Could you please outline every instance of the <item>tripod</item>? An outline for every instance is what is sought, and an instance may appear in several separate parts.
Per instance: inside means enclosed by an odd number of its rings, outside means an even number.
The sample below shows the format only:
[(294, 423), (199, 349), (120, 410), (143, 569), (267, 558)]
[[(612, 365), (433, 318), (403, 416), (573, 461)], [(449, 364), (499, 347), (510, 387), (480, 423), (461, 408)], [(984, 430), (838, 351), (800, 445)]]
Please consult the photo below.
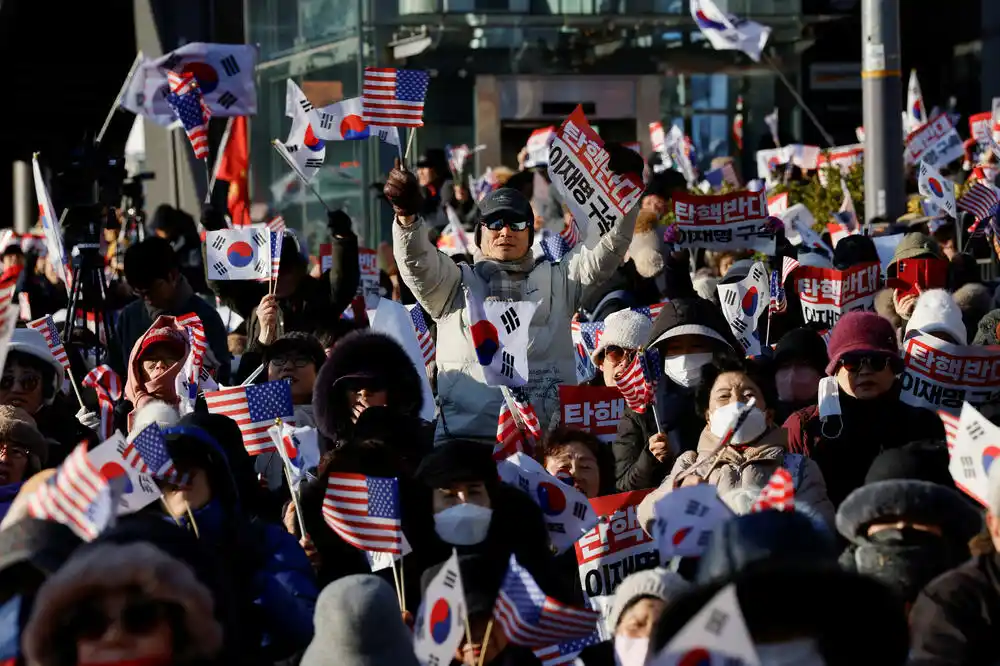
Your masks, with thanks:
[(72, 250), (72, 265), (73, 271), (69, 303), (64, 329), (63, 338), (67, 347), (75, 336), (74, 329), (78, 326), (90, 329), (99, 339), (103, 347), (95, 350), (95, 356), (98, 364), (106, 362), (109, 356), (108, 345), (113, 338), (113, 324), (104, 312), (103, 304), (107, 300), (108, 288), (104, 270), (104, 261), (98, 243), (78, 243)]

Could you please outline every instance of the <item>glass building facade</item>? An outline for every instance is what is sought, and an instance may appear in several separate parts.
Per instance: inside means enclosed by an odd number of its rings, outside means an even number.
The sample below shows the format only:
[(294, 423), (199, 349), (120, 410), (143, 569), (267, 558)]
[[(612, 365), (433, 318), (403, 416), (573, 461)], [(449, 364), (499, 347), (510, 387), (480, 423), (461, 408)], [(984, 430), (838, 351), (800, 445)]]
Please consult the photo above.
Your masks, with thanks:
[[(295, 79), (315, 107), (359, 95), (364, 66), (427, 69), (432, 77), (425, 108), (425, 126), (416, 132), (414, 156), (423, 148), (453, 144), (486, 145), (474, 164), (477, 173), (498, 163), (516, 167), (516, 156), (533, 129), (559, 123), (579, 102), (606, 140), (640, 141), (648, 153), (648, 122), (678, 123), (691, 136), (703, 168), (715, 157), (735, 154), (732, 125), (737, 96), (743, 96), (746, 124), (745, 155), (772, 145), (760, 119), (779, 103), (777, 78), (768, 63), (753, 63), (739, 53), (712, 51), (690, 18), (688, 0), (244, 0), (248, 42), (260, 44), (259, 113), (251, 125), (252, 183), (257, 201), (269, 201), (292, 226), (303, 230), (313, 246), (325, 232), (325, 210), (315, 197), (296, 182), (269, 142), (285, 139), (291, 122), (284, 115), (286, 79)], [(327, 143), (326, 166), (317, 178), (316, 189), (330, 208), (344, 207), (355, 220), (366, 245), (372, 247), (387, 237), (389, 215), (370, 187), (391, 165), (397, 149), (371, 140)], [(816, 18), (805, 14), (802, 0), (715, 0), (722, 9), (769, 25), (780, 66), (793, 81), (802, 75), (794, 46)], [(801, 121), (791, 105), (782, 115), (782, 135), (798, 136)], [(845, 5), (829, 0), (822, 6)]]

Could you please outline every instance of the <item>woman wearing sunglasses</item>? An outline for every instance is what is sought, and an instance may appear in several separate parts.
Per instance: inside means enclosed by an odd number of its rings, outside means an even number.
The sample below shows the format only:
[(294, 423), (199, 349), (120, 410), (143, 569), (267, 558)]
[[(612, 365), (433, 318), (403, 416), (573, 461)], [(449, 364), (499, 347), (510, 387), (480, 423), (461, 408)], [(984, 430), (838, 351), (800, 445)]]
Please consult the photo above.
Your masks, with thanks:
[[(548, 425), (558, 409), (558, 384), (575, 382), (574, 348), (570, 339), (570, 320), (580, 304), (585, 287), (608, 281), (628, 251), (639, 209), (639, 198), (623, 218), (616, 220), (612, 209), (602, 214), (599, 198), (585, 179), (576, 182), (572, 196), (589, 210), (590, 203), (596, 204), (593, 225), (589, 219), (577, 219), (579, 226), (605, 230), (597, 242), (580, 243), (558, 263), (533, 258), (532, 249), (535, 213), (524, 193), (505, 186), (482, 198), (474, 239), (481, 253), (473, 266), (456, 264), (431, 244), (426, 225), (420, 215), (421, 197), (418, 180), (407, 170), (396, 168), (390, 172), (383, 192), (394, 208), (393, 244), (400, 275), (423, 307), (437, 323), (437, 359), (440, 408), (436, 440), (448, 437), (495, 442), (497, 417), (503, 401), (499, 388), (488, 386), (469, 331), (470, 321), (465, 294), (482, 301), (530, 301), (538, 306), (528, 324), (528, 396), (542, 423)], [(630, 174), (641, 184), (642, 158), (624, 146), (608, 144), (608, 170), (617, 174)]]
[(809, 455), (819, 466), (826, 481), (830, 499), (838, 506), (850, 492), (864, 484), (865, 476), (873, 460), (882, 451), (899, 447), (913, 441), (932, 439), (944, 441), (945, 437), (942, 421), (932, 411), (910, 406), (900, 401), (900, 386), (896, 376), (904, 370), (892, 324), (879, 315), (869, 312), (852, 312), (843, 316), (833, 329), (828, 345), (829, 359), (825, 378), (820, 381), (818, 404), (793, 413), (783, 426), (789, 431), (789, 451)]

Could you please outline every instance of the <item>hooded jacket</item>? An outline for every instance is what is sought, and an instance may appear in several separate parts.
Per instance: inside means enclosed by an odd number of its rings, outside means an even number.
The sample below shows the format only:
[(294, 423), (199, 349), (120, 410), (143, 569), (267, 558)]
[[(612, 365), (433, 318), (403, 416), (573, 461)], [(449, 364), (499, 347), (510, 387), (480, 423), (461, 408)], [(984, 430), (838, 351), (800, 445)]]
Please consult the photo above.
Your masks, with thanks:
[[(176, 378), (183, 368), (188, 351), (186, 329), (177, 323), (175, 318), (161, 315), (136, 343), (129, 355), (127, 378), (124, 389), (125, 398), (132, 404), (133, 410), (129, 413), (127, 426), (128, 432), (132, 430), (135, 414), (150, 402), (156, 400), (176, 406), (180, 400), (176, 392), (175, 383)], [(144, 341), (151, 336), (158, 336), (169, 335), (184, 341), (185, 352), (173, 366), (155, 380), (143, 381), (140, 356)]]
[[(661, 462), (653, 456), (648, 447), (649, 440), (657, 431), (657, 416), (662, 430), (668, 434), (675, 453), (694, 450), (705, 426), (704, 420), (696, 412), (693, 391), (679, 386), (663, 375), (655, 388), (654, 403), (655, 409), (648, 409), (641, 415), (627, 407), (619, 423), (613, 449), (618, 490), (623, 492), (657, 487), (670, 470), (674, 461)], [(719, 310), (709, 301), (696, 297), (674, 299), (664, 306), (652, 327), (647, 346), (657, 348), (662, 352), (667, 339), (673, 336), (688, 333), (711, 336), (715, 340), (718, 354), (734, 354), (743, 349), (734, 338)]]
[[(437, 384), (440, 413), (436, 435), (437, 440), (445, 437), (495, 441), (497, 416), (501, 410), (502, 396), (499, 388), (487, 386), (482, 367), (478, 362), (470, 331), (471, 322), (463, 288), (468, 287), (474, 298), (485, 301), (491, 286), (476, 269), (465, 264), (457, 265), (430, 243), (424, 222), (420, 218), (406, 229), (396, 222), (392, 226), (394, 255), (402, 277), (421, 305), (437, 323)], [(602, 237), (592, 249), (579, 245), (559, 263), (538, 262), (527, 275), (523, 289), (524, 297), (537, 304), (529, 329), (528, 365), (530, 373), (526, 391), (544, 429), (548, 429), (554, 415), (558, 414), (558, 384), (575, 383), (574, 347), (570, 335), (570, 321), (579, 304), (585, 287), (608, 280), (627, 252), (638, 210), (637, 206)]]

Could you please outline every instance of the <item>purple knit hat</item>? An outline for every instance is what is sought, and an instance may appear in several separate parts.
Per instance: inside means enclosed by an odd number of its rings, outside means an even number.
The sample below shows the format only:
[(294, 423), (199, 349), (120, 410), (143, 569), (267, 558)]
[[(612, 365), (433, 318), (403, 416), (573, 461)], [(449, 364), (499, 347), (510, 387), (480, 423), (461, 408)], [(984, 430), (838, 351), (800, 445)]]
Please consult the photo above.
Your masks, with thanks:
[(827, 375), (833, 376), (840, 360), (846, 354), (858, 352), (880, 353), (895, 357), (894, 370), (899, 371), (899, 352), (896, 336), (891, 323), (876, 313), (870, 312), (850, 312), (841, 317), (833, 329), (828, 345), (829, 363), (826, 368)]

